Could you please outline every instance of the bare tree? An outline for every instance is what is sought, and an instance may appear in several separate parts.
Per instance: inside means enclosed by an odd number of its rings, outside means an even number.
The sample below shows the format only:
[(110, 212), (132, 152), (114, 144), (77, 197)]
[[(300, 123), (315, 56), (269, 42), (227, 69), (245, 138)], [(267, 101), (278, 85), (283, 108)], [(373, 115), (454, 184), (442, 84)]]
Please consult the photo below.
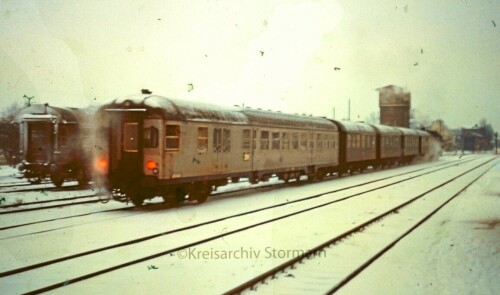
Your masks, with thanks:
[(3, 109), (0, 113), (0, 152), (8, 162), (11, 165), (15, 165), (18, 159), (17, 154), (19, 147), (19, 131), (18, 126), (12, 123), (12, 122), (17, 114), (22, 108), (15, 102), (8, 106)]
[(10, 123), (14, 119), (18, 112), (22, 109), (17, 102), (14, 102), (3, 109), (0, 113), (0, 121)]

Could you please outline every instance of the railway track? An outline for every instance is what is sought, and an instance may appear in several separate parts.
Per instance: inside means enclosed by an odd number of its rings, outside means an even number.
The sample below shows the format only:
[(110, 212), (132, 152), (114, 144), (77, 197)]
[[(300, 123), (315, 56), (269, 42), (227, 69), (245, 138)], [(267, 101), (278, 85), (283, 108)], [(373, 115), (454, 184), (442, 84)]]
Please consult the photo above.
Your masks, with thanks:
[(1, 188), (6, 188), (4, 187), (11, 188), (9, 187), (28, 186), (35, 186), (37, 187), (19, 189), (13, 190), (0, 190), (0, 193), (11, 193), (32, 192), (54, 191), (65, 191), (78, 190), (82, 188), (76, 184), (70, 185), (67, 184), (62, 187), (59, 188), (54, 186), (54, 185), (49, 182), (45, 183), (37, 184), (28, 184), (9, 186), (0, 187)]
[[(457, 176), (382, 213), (331, 239), (312, 248), (308, 251), (269, 270), (226, 292), (225, 294), (252, 294), (272, 292), (274, 294), (297, 294), (307, 292), (333, 294), (339, 290), (393, 247), (401, 240), (411, 233), (474, 183), (491, 169), (493, 165), (468, 182), (455, 193), (441, 202), (417, 221), (410, 220), (405, 222), (404, 210), (412, 209), (413, 204), (469, 173), (488, 164), (495, 159), (493, 158)], [(376, 230), (369, 232), (371, 228), (376, 226), (388, 228), (400, 226), (401, 222), (409, 226), (402, 231), (391, 235), (392, 239), (381, 243)], [(344, 263), (353, 265), (353, 261), (358, 262), (354, 267), (345, 272), (331, 271)], [(353, 244), (365, 246), (360, 253), (352, 254)], [(364, 257), (360, 261), (355, 258), (356, 254)], [(396, 216), (394, 220), (388, 221), (387, 218)], [(350, 253), (344, 255), (343, 259), (339, 259), (343, 253)], [(349, 240), (349, 245), (342, 244)], [(345, 248), (339, 250), (341, 244)]]
[[(253, 186), (248, 188), (218, 192), (212, 194), (211, 198), (224, 199), (235, 195), (236, 194), (240, 195), (244, 192), (250, 194), (258, 192), (267, 191), (280, 188), (294, 186), (302, 184), (297, 182), (288, 182), (290, 183), (267, 184), (263, 184), (257, 187)], [(63, 216), (59, 218), (53, 218), (30, 222), (0, 227), (0, 231), (10, 229), (26, 226), (50, 222), (59, 220), (63, 220), (107, 212), (118, 211), (128, 211), (134, 208), (126, 204), (127, 207), (115, 209), (98, 211), (81, 214), (76, 214), (68, 216)], [(3, 212), (0, 211), (0, 215), (5, 214), (21, 213), (46, 209), (61, 208), (66, 206), (88, 204), (100, 202), (106, 203), (111, 197), (99, 196), (99, 199), (80, 202), (70, 202), (66, 204), (60, 204), (15, 210), (11, 210)], [(425, 170), (443, 166), (446, 167), (460, 163), (466, 163), (473, 159), (462, 159), (443, 163), (433, 166), (420, 168), (397, 175), (398, 176), (414, 173)], [(56, 202), (63, 200), (63, 199), (52, 199), (52, 200), (33, 202), (28, 202), (20, 204), (15, 204), (0, 206), (0, 208), (17, 208), (28, 205)], [(168, 208), (166, 204), (145, 204), (141, 210), (162, 209)], [(393, 178), (397, 176), (391, 176), (387, 177), (384, 177), (368, 182), (361, 184), (366, 185)], [(326, 193), (336, 192), (352, 188), (358, 186), (348, 186), (341, 189), (333, 190)], [(70, 201), (76, 199), (87, 198), (91, 198), (94, 196), (91, 195), (83, 197), (69, 198), (64, 199)], [(311, 196), (293, 201), (294, 202), (298, 202), (319, 196)], [(283, 205), (278, 204), (272, 207), (267, 207), (269, 209)], [(36, 231), (33, 234), (40, 232)], [(61, 226), (64, 228), (67, 226)]]
[[(5, 278), (30, 272), (29, 278), (33, 278), (37, 276), (36, 272), (42, 268), (58, 268), (60, 263), (75, 259), (81, 259), (93, 261), (98, 261), (103, 258), (96, 257), (102, 255), (111, 250), (116, 250), (120, 248), (129, 248), (123, 251), (136, 254), (131, 256), (123, 256), (132, 259), (127, 262), (95, 270), (82, 275), (77, 275), (70, 279), (34, 290), (35, 293), (50, 290), (71, 284), (135, 264), (155, 258), (175, 253), (180, 250), (210, 242), (227, 236), (232, 235), (263, 225), (268, 224), (320, 208), (348, 199), (349, 198), (341, 198), (305, 208), (300, 208), (273, 218), (269, 219), (267, 214), (263, 215), (264, 218), (258, 222), (231, 230), (218, 235), (214, 235), (206, 237), (206, 232), (211, 232), (205, 226), (220, 222), (225, 222), (236, 217), (246, 216), (252, 213), (262, 212), (268, 208), (263, 208), (217, 219), (198, 224), (191, 225), (183, 228), (177, 228), (136, 239), (128, 240), (128, 241), (86, 251), (67, 256), (61, 257), (6, 271), (0, 272), (0, 278)], [(141, 250), (133, 251), (129, 247), (139, 247), (138, 243), (149, 241), (158, 238), (166, 238), (166, 237), (179, 243), (166, 251), (160, 251), (151, 255), (141, 256)], [(184, 231), (191, 231), (196, 230), (201, 235), (191, 232), (190, 236), (205, 237), (205, 238), (195, 241), (185, 239)], [(367, 193), (373, 189), (347, 196), (350, 198)], [(400, 180), (391, 184), (383, 185), (376, 189), (384, 188), (399, 183), (404, 180)], [(169, 236), (182, 233), (178, 238), (168, 237)], [(93, 265), (88, 261), (80, 261), (86, 265)], [(317, 196), (303, 198), (308, 199), (317, 198)], [(278, 206), (284, 206), (289, 202), (277, 205)], [(133, 256), (137, 256), (137, 258), (132, 260)], [(250, 220), (255, 220), (253, 216)], [(452, 166), (461, 164), (457, 163)]]
[[(401, 176), (426, 170), (431, 169), (431, 171), (421, 174), (409, 179), (426, 175), (433, 172), (442, 170), (455, 165), (458, 163), (464, 164), (473, 160), (462, 160), (460, 161), (454, 161), (450, 163), (444, 163), (434, 166), (421, 168), (396, 175), (380, 178), (358, 185), (353, 185), (301, 198), (260, 208), (244, 213), (235, 216), (239, 216), (264, 210), (268, 210), (320, 197), (329, 194), (343, 191), (358, 187), (360, 187)], [(215, 193), (213, 197), (222, 198), (229, 197), (243, 192), (254, 193), (276, 189), (286, 186), (293, 186), (297, 183), (291, 182), (289, 183), (284, 183), (261, 186)], [(70, 218), (86, 216), (105, 212), (122, 211), (129, 211), (134, 208), (127, 205), (128, 207), (81, 214), (77, 214), (69, 216), (64, 216), (60, 218), (54, 218), (21, 224), (1, 227), (0, 230), (4, 230), (54, 221), (70, 219)], [(58, 204), (46, 206), (8, 211), (0, 214), (19, 213), (45, 209), (57, 208), (69, 206), (65, 204)], [(167, 205), (161, 203), (159, 204), (146, 204), (140, 208), (146, 211), (154, 209), (162, 209), (167, 208)], [(69, 205), (76, 205), (94, 203), (101, 201), (101, 199), (97, 200), (93, 200), (71, 203)], [(47, 228), (39, 231), (25, 232), (22, 235), (43, 233), (41, 232), (47, 232)], [(83, 198), (91, 198), (96, 196), (94, 195), (71, 198), (66, 199), (71, 200)], [(31, 203), (39, 203), (56, 202), (62, 199), (50, 200)], [(68, 227), (64, 225), (49, 230), (55, 230)], [(10, 207), (16, 207), (16, 205), (7, 205)], [(16, 234), (11, 237), (16, 237)]]

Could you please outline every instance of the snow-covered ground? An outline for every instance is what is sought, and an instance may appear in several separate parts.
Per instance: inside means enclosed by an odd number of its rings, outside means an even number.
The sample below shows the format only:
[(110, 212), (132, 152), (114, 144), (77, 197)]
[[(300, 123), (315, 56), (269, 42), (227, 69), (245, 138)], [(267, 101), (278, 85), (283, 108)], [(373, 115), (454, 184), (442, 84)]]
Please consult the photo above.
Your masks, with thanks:
[(453, 200), (432, 218), (406, 238), (399, 243), (381, 259), (374, 264), (338, 293), (343, 294), (365, 294), (367, 290), (372, 294), (499, 294), (500, 284), (500, 162), (496, 161), (496, 166), (463, 193)]
[[(111, 249), (9, 276), (0, 277), (0, 288), (16, 294), (67, 280), (67, 286), (53, 290), (57, 293), (176, 293), (218, 293), (223, 292), (291, 258), (274, 251), (289, 250), (306, 250), (384, 210), (419, 192), (491, 158), (491, 155), (445, 155), (437, 162), (420, 164), (298, 186), (288, 186), (252, 194), (246, 193), (229, 197), (212, 197), (204, 204), (171, 209), (131, 209), (103, 212), (99, 211), (128, 207), (116, 202), (80, 205), (22, 213), (0, 215), (0, 228), (31, 222), (39, 223), (0, 231), (0, 240), (3, 246), (0, 250), (0, 273), (28, 265), (96, 249), (135, 239), (201, 223), (251, 210), (282, 203), (286, 205), (219, 221), (125, 246)], [(340, 291), (349, 294), (380, 293), (451, 293), (487, 293), (499, 288), (498, 283), (493, 280), (498, 272), (499, 217), (500, 175), (500, 163), (422, 226), (408, 236)], [(463, 164), (382, 189), (340, 202), (327, 205), (323, 204), (400, 180), (451, 165), (458, 160)], [(126, 266), (73, 284), (72, 278), (162, 252), (163, 255)], [(169, 253), (170, 249), (216, 235), (227, 233), (260, 222), (267, 223), (182, 250)], [(349, 187), (363, 182), (367, 185), (328, 194), (311, 200), (294, 203), (298, 198)], [(41, 192), (24, 192), (17, 197), (26, 202)], [(246, 182), (227, 186), (223, 190), (248, 187)], [(49, 197), (59, 198), (60, 191), (46, 191)], [(303, 213), (295, 212), (314, 206), (323, 206)], [(65, 191), (75, 196), (89, 191)], [(390, 176), (394, 178), (372, 183), (368, 182)], [(296, 215), (271, 222), (270, 219), (289, 215)], [(8, 168), (1, 167), (0, 172), (9, 175)], [(12, 193), (4, 194), (0, 193), (0, 197), (12, 198)], [(13, 181), (7, 177), (0, 179), (0, 183)], [(234, 257), (219, 257), (232, 251)]]

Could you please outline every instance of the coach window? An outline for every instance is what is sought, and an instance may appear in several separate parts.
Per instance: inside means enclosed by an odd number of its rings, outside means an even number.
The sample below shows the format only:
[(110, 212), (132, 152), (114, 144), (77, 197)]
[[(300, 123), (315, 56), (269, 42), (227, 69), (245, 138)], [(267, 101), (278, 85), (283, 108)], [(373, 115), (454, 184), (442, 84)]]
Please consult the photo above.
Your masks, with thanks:
[(280, 132), (272, 132), (272, 150), (279, 150), (280, 148)]
[(317, 136), (317, 140), (316, 140), (317, 142), (316, 147), (317, 145), (317, 150), (320, 151), (323, 149), (323, 138), (321, 133), (318, 133)]
[(260, 143), (260, 149), (263, 150), (268, 150), (269, 148), (269, 131), (261, 131)]
[(222, 147), (222, 131), (220, 128), (216, 128), (214, 129), (213, 140), (213, 151), (216, 152), (220, 152)]
[(314, 135), (313, 133), (309, 133), (309, 137), (308, 144), (309, 149), (312, 150), (314, 149)]
[(295, 132), (293, 133), (292, 134), (292, 149), (294, 150), (298, 150), (299, 136), (299, 134)]
[(138, 123), (125, 123), (124, 126), (123, 141), (124, 139), (124, 151), (129, 152), (137, 152), (138, 150)]
[(307, 149), (307, 145), (308, 135), (307, 133), (301, 133), (300, 138), (300, 150), (305, 150)]
[(165, 133), (166, 137), (165, 138), (165, 149), (168, 151), (177, 151), (179, 150), (180, 142), (180, 126), (178, 125), (166, 125), (166, 129)]
[(255, 150), (256, 150), (257, 146), (256, 139), (257, 141), (257, 132), (258, 131), (254, 130), (252, 132), (252, 149)]
[(282, 135), (282, 149), (284, 150), (288, 150), (289, 148), (289, 133), (287, 132), (283, 132)]
[(159, 133), (158, 129), (152, 126), (143, 129), (143, 142), (144, 148), (157, 148), (159, 143)]
[(198, 132), (197, 147), (197, 151), (200, 152), (206, 152), (208, 148), (208, 127), (198, 127)]
[(74, 146), (78, 145), (75, 138), (78, 132), (77, 127), (76, 125), (72, 124), (60, 124), (59, 127), (59, 146), (62, 147)]
[(243, 129), (242, 138), (242, 149), (250, 149), (251, 143), (251, 130), (249, 129)]
[(231, 130), (229, 129), (223, 129), (223, 152), (230, 152), (231, 148)]

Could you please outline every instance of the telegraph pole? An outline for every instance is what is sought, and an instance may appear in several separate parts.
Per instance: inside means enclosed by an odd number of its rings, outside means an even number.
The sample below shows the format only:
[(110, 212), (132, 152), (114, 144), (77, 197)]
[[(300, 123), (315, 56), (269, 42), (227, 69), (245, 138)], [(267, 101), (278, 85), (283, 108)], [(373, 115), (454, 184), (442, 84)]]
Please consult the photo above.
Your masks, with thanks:
[(350, 114), (351, 110), (350, 107), (351, 109), (350, 103), (350, 99), (349, 97), (348, 104), (348, 121), (350, 121)]
[(498, 155), (498, 132), (496, 132), (494, 133), (495, 139), (495, 155)]

